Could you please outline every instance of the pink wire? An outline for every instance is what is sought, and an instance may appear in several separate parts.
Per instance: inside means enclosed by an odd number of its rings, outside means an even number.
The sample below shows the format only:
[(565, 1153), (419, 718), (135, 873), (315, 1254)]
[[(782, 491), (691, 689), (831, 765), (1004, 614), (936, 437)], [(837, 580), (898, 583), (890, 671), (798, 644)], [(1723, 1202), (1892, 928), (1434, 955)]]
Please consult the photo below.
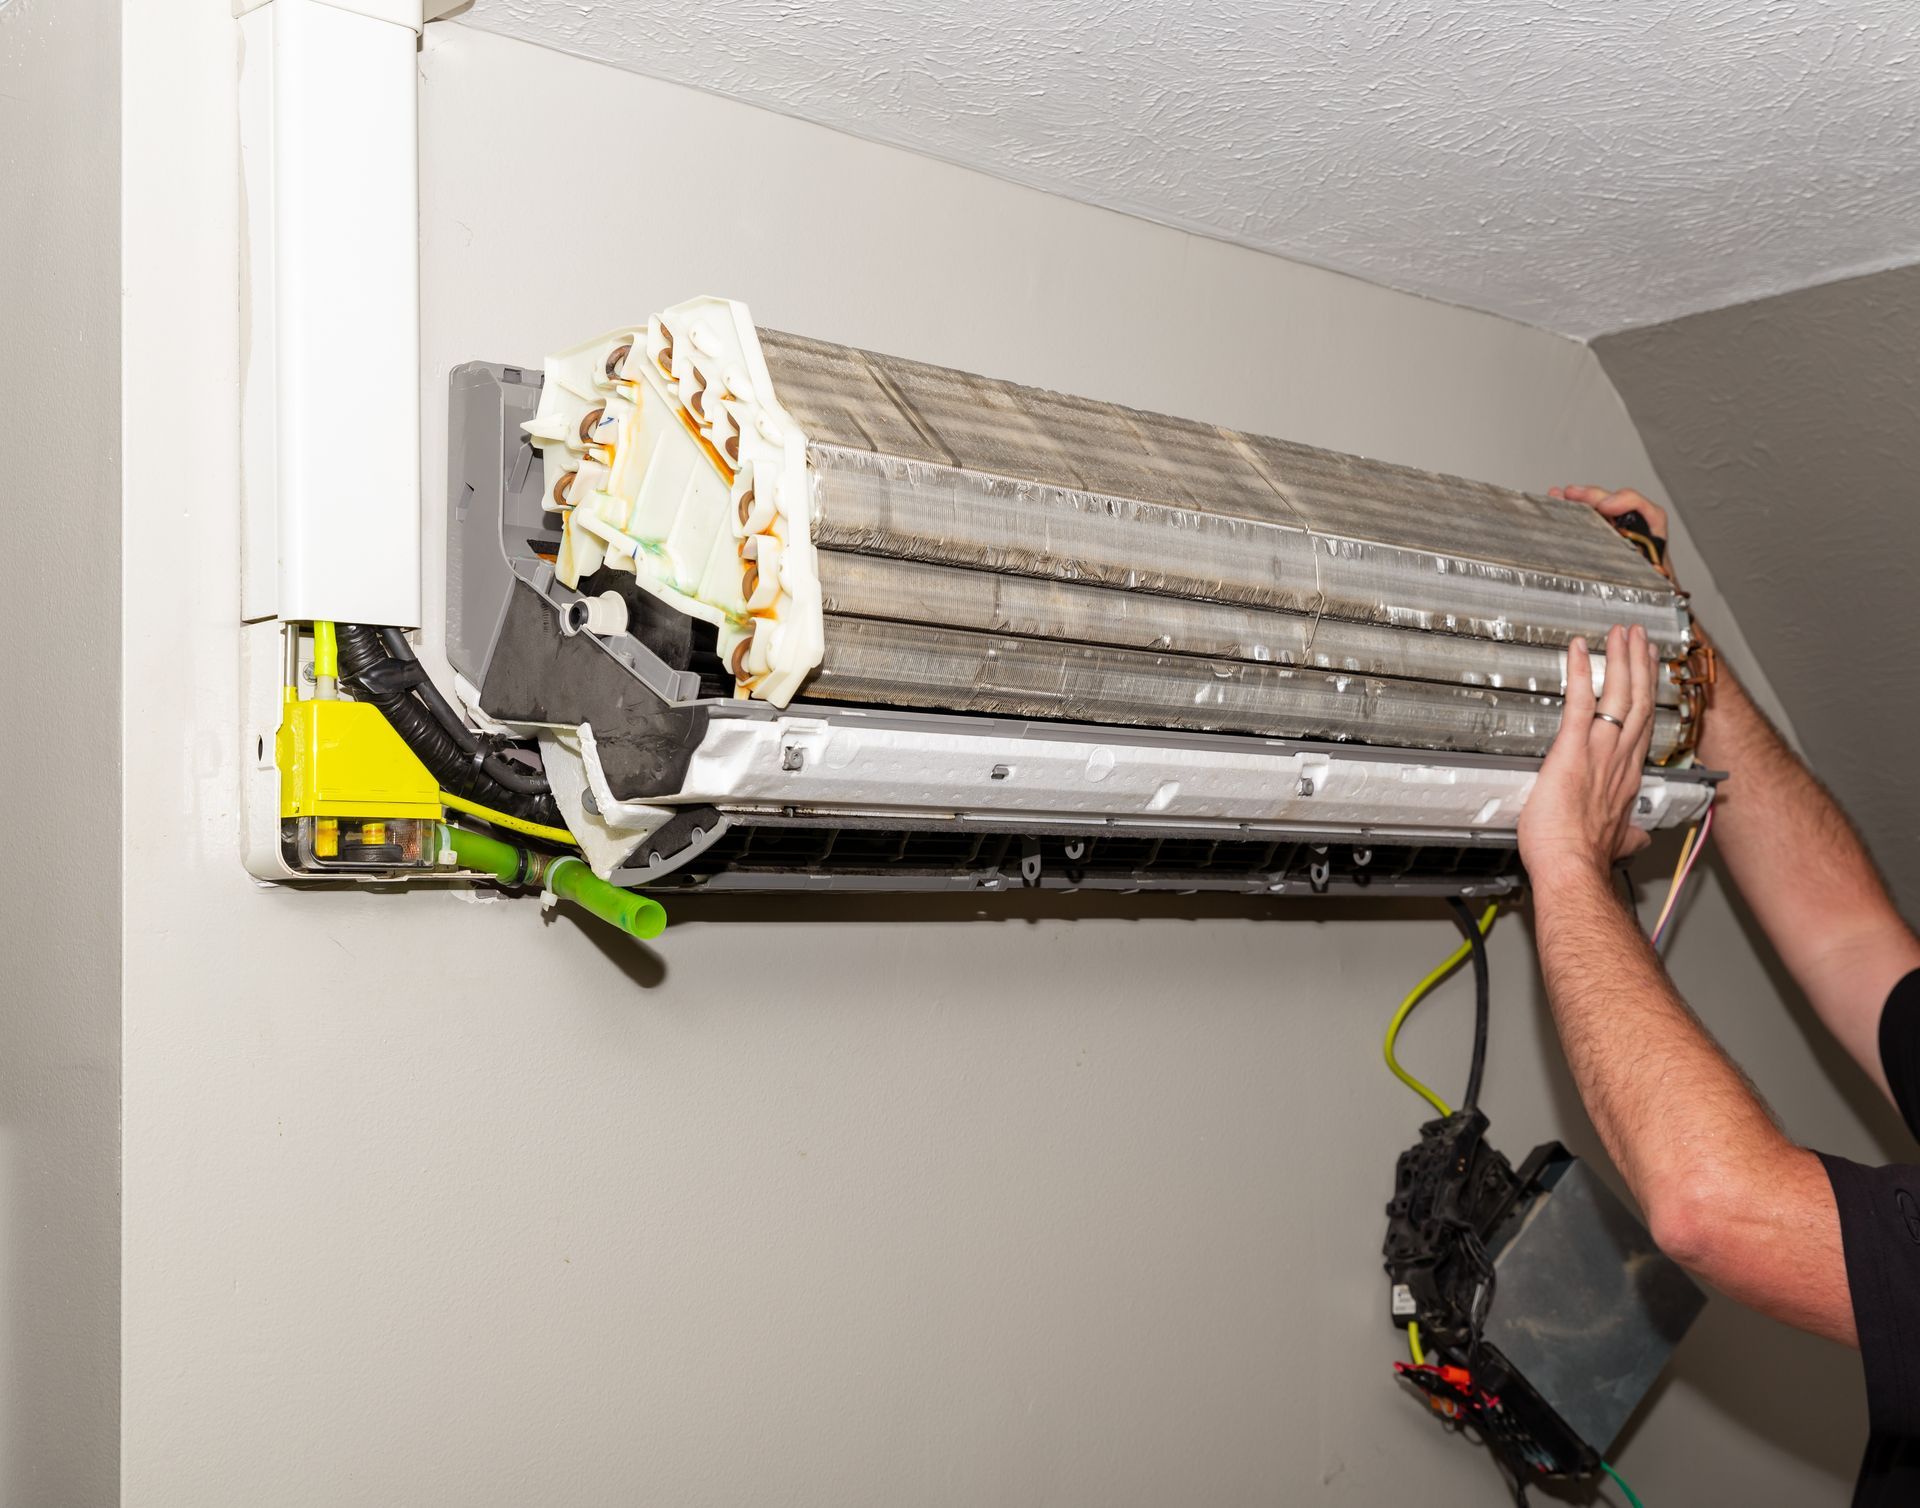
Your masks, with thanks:
[(1707, 843), (1713, 821), (1714, 807), (1710, 804), (1704, 816), (1697, 840), (1688, 855), (1686, 862), (1674, 880), (1671, 893), (1662, 919), (1651, 940), (1651, 945), (1657, 948), (1668, 927), (1672, 924), (1677, 914), (1679, 896)]

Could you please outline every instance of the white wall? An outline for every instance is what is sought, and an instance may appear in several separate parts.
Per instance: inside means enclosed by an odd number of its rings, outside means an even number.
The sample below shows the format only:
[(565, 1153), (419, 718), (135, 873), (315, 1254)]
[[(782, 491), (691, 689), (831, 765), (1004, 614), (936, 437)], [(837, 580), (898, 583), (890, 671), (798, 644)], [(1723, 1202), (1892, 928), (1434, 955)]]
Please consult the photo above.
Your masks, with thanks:
[(119, 589), (118, 7), (114, 0), (15, 0), (0, 4), (0, 435), (5, 435), (7, 542), (0, 550), (0, 707), (7, 708), (7, 863), (0, 872), (0, 1389), (0, 1503), (104, 1504), (116, 1480), (119, 1327), (120, 841)]
[[(694, 904), (653, 949), (526, 903), (256, 888), (236, 861), (236, 673), (231, 268), (207, 250), (234, 235), (228, 40), (214, 23), (128, 21), (129, 99), (154, 136), (129, 143), (128, 182), (191, 149), (160, 199), (129, 208), (129, 361), (184, 360), (207, 381), (129, 399), (129, 710), (169, 732), (130, 751), (127, 927), (125, 1484), (129, 1503), (1381, 1503), (1416, 1480), (1435, 1505), (1495, 1501), (1493, 1468), (1396, 1389), (1378, 1252), (1392, 1163), (1423, 1109), (1380, 1067), (1377, 1038), (1391, 1004), (1453, 938), (1437, 909), (1043, 902)], [(734, 294), (783, 327), (1515, 484), (1593, 478), (1652, 485), (1647, 457), (1589, 352), (1548, 335), (991, 182), (953, 168), (454, 26), (431, 27), (423, 55), (426, 487), (438, 523), (446, 370), (472, 357), (521, 361), (698, 290)], [(1859, 1431), (1854, 1359), (1718, 1306), (1620, 1459), (1650, 1502), (1841, 1503)], [(1821, 1073), (1722, 899), (1709, 887), (1678, 935), (1675, 970), (1800, 1135), (1866, 1156), (1872, 1137)], [(1495, 931), (1496, 1030), (1487, 1097), (1499, 1143), (1515, 1155), (1549, 1135), (1591, 1141), (1545, 1026), (1522, 921)], [(1466, 1004), (1457, 989), (1423, 1009), (1404, 1056), (1449, 1083), (1464, 1071)], [(1696, 574), (1703, 611), (1729, 626), (1712, 584)]]

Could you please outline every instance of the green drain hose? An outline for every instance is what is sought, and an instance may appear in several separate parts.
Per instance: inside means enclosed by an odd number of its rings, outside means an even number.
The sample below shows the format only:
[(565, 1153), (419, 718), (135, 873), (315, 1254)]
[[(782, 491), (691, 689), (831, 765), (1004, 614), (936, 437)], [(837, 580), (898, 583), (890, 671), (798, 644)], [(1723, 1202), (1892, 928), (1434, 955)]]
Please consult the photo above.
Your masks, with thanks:
[(574, 902), (595, 916), (641, 940), (653, 939), (663, 932), (667, 919), (663, 906), (650, 898), (612, 885), (596, 876), (584, 861), (570, 855), (555, 856), (524, 849), (451, 824), (446, 829), (456, 859), (463, 869), (484, 873), (509, 886), (538, 885), (558, 897)]

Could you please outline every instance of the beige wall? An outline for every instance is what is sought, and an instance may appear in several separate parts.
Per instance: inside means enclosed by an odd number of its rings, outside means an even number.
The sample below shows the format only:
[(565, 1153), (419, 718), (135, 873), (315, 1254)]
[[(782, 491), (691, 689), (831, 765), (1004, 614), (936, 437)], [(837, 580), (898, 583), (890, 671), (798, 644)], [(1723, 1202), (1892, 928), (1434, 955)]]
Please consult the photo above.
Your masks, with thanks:
[[(1377, 1034), (1403, 988), (1452, 942), (1438, 908), (881, 902), (694, 905), (651, 950), (527, 903), (257, 888), (235, 858), (235, 626), (230, 274), (204, 247), (232, 233), (231, 124), (214, 100), (231, 67), (209, 22), (199, 34), (129, 26), (128, 58), (148, 107), (172, 97), (199, 165), (174, 180), (193, 225), (130, 217), (130, 358), (188, 357), (213, 373), (189, 409), (158, 393), (129, 415), (130, 469), (148, 489), (129, 514), (129, 707), (173, 731), (132, 754), (127, 919), (125, 1484), (129, 1503), (1381, 1503), (1417, 1480), (1435, 1505), (1495, 1501), (1493, 1468), (1396, 1389), (1378, 1251), (1392, 1162), (1422, 1110), (1380, 1067)], [(696, 291), (734, 294), (783, 327), (1516, 484), (1594, 477), (1652, 485), (1646, 454), (1588, 351), (1545, 334), (1016, 189), (906, 154), (452, 26), (431, 27), (422, 58), (428, 551), (437, 562), (447, 368), (472, 357), (522, 361)], [(1716, 1306), (1620, 1462), (1651, 1502), (1842, 1503), (1858, 1430), (1853, 1359)], [(1709, 887), (1678, 934), (1674, 967), (1799, 1133), (1859, 1155), (1874, 1143), (1819, 1070), (1724, 903)], [(1544, 1028), (1523, 921), (1495, 931), (1496, 1026), (1487, 1097), (1500, 1145), (1591, 1139)], [(1447, 1083), (1464, 1072), (1467, 1005), (1457, 988), (1424, 1008), (1404, 1055)]]
[(118, 6), (111, 0), (15, 0), (0, 6), (0, 433), (6, 440), (3, 500), (9, 533), (0, 554), (0, 706), (6, 709), (9, 788), (4, 824), (10, 855), (0, 880), (0, 1502), (54, 1505), (108, 1503), (114, 1490), (118, 1437), (120, 977), (120, 576)]

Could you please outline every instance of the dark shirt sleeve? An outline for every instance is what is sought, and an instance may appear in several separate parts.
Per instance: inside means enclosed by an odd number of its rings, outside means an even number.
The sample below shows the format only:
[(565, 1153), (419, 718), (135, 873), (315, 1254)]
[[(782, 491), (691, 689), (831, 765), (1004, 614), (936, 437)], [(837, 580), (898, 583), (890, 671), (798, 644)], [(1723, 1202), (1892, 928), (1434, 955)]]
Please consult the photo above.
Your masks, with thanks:
[(1896, 1103), (1911, 1132), (1920, 1139), (1920, 970), (1914, 970), (1895, 985), (1883, 1008), (1879, 1026), (1879, 1048), (1883, 1068)]
[(1821, 1153), (1835, 1197), (1843, 1241), (1845, 1265), (1866, 1377), (1871, 1428), (1877, 1433), (1920, 1438), (1920, 1167), (1905, 1165), (1871, 1168)]

